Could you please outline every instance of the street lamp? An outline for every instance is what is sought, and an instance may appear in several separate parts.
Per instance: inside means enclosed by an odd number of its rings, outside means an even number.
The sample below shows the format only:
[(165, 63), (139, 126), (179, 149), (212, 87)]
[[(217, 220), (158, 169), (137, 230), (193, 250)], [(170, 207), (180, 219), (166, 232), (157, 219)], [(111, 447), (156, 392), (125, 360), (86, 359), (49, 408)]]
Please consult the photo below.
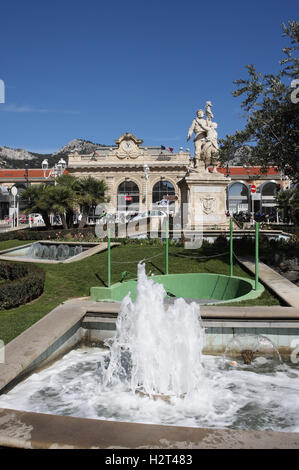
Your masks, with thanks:
[(143, 167), (144, 169), (145, 179), (146, 183), (145, 194), (145, 199), (146, 213), (146, 217), (148, 214), (148, 182), (150, 170), (148, 165), (146, 164), (145, 163)]
[(51, 168), (49, 173), (47, 176), (47, 171), (49, 166), (47, 158), (42, 161), (42, 168), (44, 176), (45, 179), (49, 179), (50, 177), (54, 177), (54, 183), (56, 186), (56, 178), (61, 176), (64, 172), (67, 166), (67, 165), (66, 161), (62, 158), (57, 162), (59, 163), (55, 164), (53, 168)]
[(24, 176), (26, 181), (26, 188), (28, 188), (29, 184), (29, 175), (28, 164), (25, 164), (25, 172)]

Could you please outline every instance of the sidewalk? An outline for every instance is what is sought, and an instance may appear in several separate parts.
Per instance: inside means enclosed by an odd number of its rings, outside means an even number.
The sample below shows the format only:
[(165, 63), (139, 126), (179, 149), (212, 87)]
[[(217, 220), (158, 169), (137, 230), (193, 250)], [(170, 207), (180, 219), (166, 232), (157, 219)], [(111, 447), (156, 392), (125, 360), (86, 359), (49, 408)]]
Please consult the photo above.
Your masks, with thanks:
[[(288, 305), (297, 309), (299, 309), (299, 287), (298, 287), (290, 281), (282, 276), (274, 270), (265, 264), (259, 261), (259, 280), (262, 282)], [(239, 261), (252, 273), (255, 274), (255, 263), (247, 258), (239, 257)]]

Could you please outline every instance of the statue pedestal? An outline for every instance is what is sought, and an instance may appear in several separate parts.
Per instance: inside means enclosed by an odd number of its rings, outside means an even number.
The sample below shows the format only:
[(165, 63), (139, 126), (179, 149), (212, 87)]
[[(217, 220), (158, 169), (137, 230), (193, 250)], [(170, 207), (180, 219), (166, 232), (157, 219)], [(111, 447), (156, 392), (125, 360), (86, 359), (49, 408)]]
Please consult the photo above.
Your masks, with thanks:
[(188, 192), (188, 219), (187, 224), (188, 228), (197, 230), (204, 229), (229, 228), (229, 219), (226, 215), (227, 185), (230, 183), (231, 179), (218, 172), (210, 172), (203, 168), (199, 167), (197, 171), (191, 171), (185, 178), (185, 182)]

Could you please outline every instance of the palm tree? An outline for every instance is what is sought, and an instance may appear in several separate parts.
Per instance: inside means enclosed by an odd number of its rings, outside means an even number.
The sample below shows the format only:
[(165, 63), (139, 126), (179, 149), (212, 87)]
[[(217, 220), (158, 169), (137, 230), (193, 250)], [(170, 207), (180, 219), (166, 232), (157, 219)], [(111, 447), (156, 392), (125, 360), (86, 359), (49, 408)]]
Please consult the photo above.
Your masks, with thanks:
[(66, 214), (73, 214), (76, 201), (75, 194), (72, 189), (66, 186), (58, 185), (56, 186), (48, 186), (47, 191), (43, 194), (45, 204), (48, 208), (49, 212), (59, 215), (61, 219), (63, 226), (65, 229), (69, 228), (67, 221)]
[(79, 179), (74, 176), (66, 174), (63, 174), (63, 175), (56, 179), (57, 187), (58, 187), (62, 186), (67, 188), (73, 192), (74, 198), (74, 204), (68, 205), (65, 209), (65, 221), (68, 228), (72, 228), (74, 223), (74, 219), (76, 203), (75, 202), (76, 194), (74, 188), (74, 187), (78, 180)]
[(94, 208), (99, 204), (107, 201), (105, 194), (108, 188), (106, 184), (103, 180), (99, 180), (90, 176), (81, 178), (75, 182), (73, 188), (76, 193), (76, 197), (81, 209), (82, 214), (82, 218), (79, 223), (79, 227), (82, 228), (86, 224), (87, 220), (90, 210)]
[(28, 214), (36, 212), (41, 214), (47, 228), (51, 227), (50, 219), (49, 215), (50, 213), (47, 201), (48, 186), (42, 183), (41, 184), (35, 185), (30, 186), (24, 190), (20, 194), (20, 198), (24, 204), (26, 208), (25, 208), (24, 212)]
[(107, 187), (104, 181), (96, 179), (90, 176), (83, 178), (77, 178), (71, 175), (64, 175), (57, 179), (57, 186), (42, 184), (36, 185), (32, 185), (22, 192), (21, 198), (26, 207), (25, 212), (28, 213), (37, 212), (41, 214), (47, 227), (51, 228), (50, 217), (51, 213), (60, 215), (64, 228), (72, 227), (73, 223), (73, 216), (76, 207), (80, 206), (82, 214), (82, 218), (79, 224), (80, 229), (84, 226), (87, 220), (88, 215), (91, 209), (96, 207), (98, 204), (106, 201), (105, 194)]

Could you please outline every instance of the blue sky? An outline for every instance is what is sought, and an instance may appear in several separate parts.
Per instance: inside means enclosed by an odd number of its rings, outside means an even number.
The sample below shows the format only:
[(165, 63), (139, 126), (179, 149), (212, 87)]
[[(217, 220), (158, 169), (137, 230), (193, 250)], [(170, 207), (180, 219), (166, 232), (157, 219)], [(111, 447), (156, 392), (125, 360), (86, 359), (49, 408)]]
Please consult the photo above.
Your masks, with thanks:
[(0, 78), (5, 82), (6, 102), (0, 105), (0, 144), (45, 153), (55, 151), (76, 137), (110, 145), (124, 132), (130, 131), (144, 140), (144, 145), (163, 145), (176, 148), (193, 146), (185, 141), (188, 130), (197, 109), (204, 107), (207, 100), (212, 100), (214, 117), (220, 138), (243, 127), (241, 100), (234, 98), (231, 93), (234, 89), (233, 80), (246, 77), (245, 65), (253, 63), (260, 72), (277, 72), (282, 55), (281, 49), (288, 44), (282, 36), (281, 23), (296, 19), (298, 13), (297, 2), (288, 0), (240, 0), (203, 2), (199, 0), (153, 0), (147, 1), (57, 0), (5, 0), (0, 7)]

